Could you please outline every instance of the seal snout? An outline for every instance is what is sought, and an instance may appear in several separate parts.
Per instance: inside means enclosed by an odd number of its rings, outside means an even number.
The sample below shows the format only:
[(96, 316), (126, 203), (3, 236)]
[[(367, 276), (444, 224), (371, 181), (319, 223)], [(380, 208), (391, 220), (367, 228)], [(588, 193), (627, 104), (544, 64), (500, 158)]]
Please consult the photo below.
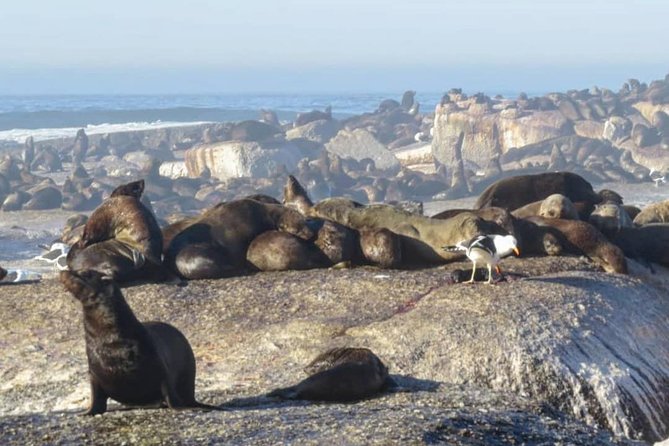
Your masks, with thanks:
[(97, 291), (106, 285), (105, 283), (106, 279), (104, 275), (96, 271), (88, 270), (77, 272), (66, 270), (60, 273), (60, 280), (64, 287), (78, 299), (89, 298), (97, 293)]

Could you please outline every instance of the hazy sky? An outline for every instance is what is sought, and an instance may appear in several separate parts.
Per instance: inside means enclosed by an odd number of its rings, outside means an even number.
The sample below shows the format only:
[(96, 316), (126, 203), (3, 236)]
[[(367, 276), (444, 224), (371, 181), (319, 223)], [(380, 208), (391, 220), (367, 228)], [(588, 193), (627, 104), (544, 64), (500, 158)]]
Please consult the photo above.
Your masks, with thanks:
[(617, 88), (630, 76), (646, 81), (663, 77), (669, 70), (669, 0), (416, 0), (410, 1), (382, 0), (112, 0), (5, 0), (0, 8), (0, 94), (52, 93), (345, 92), (373, 92), (402, 90), (441, 91), (453, 87), (490, 92), (560, 90), (598, 85)]

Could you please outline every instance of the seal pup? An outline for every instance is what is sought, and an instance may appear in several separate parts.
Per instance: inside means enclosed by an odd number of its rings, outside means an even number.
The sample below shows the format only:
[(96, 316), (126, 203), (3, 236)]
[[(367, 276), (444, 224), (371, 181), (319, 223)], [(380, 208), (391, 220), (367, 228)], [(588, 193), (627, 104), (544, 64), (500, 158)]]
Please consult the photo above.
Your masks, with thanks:
[(304, 370), (310, 376), (301, 382), (291, 387), (277, 389), (271, 392), (266, 396), (284, 399), (341, 402), (347, 402), (356, 401), (371, 397), (387, 388), (395, 385), (388, 373), (388, 369), (378, 357), (370, 350), (366, 348), (334, 348), (323, 353), (316, 357)]
[(197, 402), (194, 395), (196, 368), (195, 357), (187, 339), (178, 329), (164, 322), (139, 322), (135, 316), (117, 285), (111, 280), (98, 272), (89, 270), (78, 273), (67, 271), (60, 272), (60, 280), (64, 286), (82, 305), (91, 394), (91, 401), (86, 415), (103, 414), (107, 409), (107, 399), (111, 398), (123, 404), (134, 405), (166, 404), (169, 408), (192, 408), (215, 409), (219, 408)]

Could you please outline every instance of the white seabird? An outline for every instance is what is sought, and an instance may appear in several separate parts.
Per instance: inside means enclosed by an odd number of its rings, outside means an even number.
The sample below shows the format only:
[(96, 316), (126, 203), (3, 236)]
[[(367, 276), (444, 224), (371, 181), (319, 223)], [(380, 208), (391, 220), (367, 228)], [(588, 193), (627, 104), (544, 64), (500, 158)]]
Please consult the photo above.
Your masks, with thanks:
[(467, 283), (473, 283), (477, 266), (479, 265), (486, 264), (488, 269), (488, 284), (492, 284), (492, 267), (494, 266), (498, 274), (502, 274), (498, 264), (502, 258), (513, 253), (520, 255), (515, 237), (511, 235), (501, 235), (494, 234), (490, 235), (483, 235), (475, 237), (473, 239), (457, 243), (455, 246), (446, 246), (442, 248), (449, 251), (464, 251), (466, 256), (473, 262), (472, 276)]

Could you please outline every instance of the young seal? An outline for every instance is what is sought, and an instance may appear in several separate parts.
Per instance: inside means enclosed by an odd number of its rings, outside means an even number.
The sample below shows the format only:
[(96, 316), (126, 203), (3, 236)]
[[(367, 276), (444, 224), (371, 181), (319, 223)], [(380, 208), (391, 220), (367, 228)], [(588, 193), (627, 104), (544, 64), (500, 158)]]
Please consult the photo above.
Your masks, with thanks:
[(606, 203), (596, 205), (595, 209), (591, 214), (589, 218), (589, 222), (603, 233), (607, 238), (611, 239), (623, 228), (628, 228), (633, 226), (632, 220), (622, 206), (613, 202), (606, 202)]
[(286, 183), (283, 189), (283, 204), (289, 207), (295, 209), (303, 215), (307, 216), (313, 205), (313, 204), (306, 191), (299, 182), (293, 175), (289, 175)]
[(134, 405), (165, 404), (171, 408), (195, 408), (216, 409), (218, 408), (197, 402), (194, 396), (196, 368), (195, 358), (188, 341), (181, 332), (171, 325), (161, 322), (139, 323), (117, 285), (96, 271), (84, 271), (80, 273), (63, 271), (59, 277), (65, 287), (82, 305), (91, 392), (91, 402), (86, 414), (91, 415), (104, 413), (107, 409), (107, 399), (111, 398), (123, 404)]
[(384, 228), (374, 228), (372, 229), (366, 228), (359, 231), (360, 247), (364, 262), (365, 263), (385, 268), (395, 268), (399, 267), (402, 261), (402, 245), (400, 237), (388, 229)]
[(162, 272), (162, 233), (154, 216), (140, 200), (145, 182), (141, 180), (122, 185), (115, 189), (107, 200), (93, 212), (86, 223), (81, 237), (68, 253), (67, 262), (70, 270), (77, 271), (92, 269), (100, 272), (118, 281), (128, 281), (155, 275), (159, 277)]
[(336, 348), (327, 351), (315, 358), (305, 369), (309, 377), (296, 385), (290, 387), (277, 389), (271, 392), (266, 396), (284, 399), (340, 402), (347, 402), (356, 401), (371, 397), (389, 387), (393, 387), (394, 383), (388, 374), (388, 369), (383, 363), (371, 350), (364, 348)]
[(532, 175), (523, 175), (505, 178), (494, 183), (484, 190), (479, 197), (474, 207), (476, 209), (493, 206), (514, 210), (527, 204), (542, 200), (550, 195), (558, 193), (567, 197), (573, 202), (586, 202), (592, 204), (600, 203), (602, 198), (594, 192), (591, 184), (579, 175), (568, 172), (552, 172)]

